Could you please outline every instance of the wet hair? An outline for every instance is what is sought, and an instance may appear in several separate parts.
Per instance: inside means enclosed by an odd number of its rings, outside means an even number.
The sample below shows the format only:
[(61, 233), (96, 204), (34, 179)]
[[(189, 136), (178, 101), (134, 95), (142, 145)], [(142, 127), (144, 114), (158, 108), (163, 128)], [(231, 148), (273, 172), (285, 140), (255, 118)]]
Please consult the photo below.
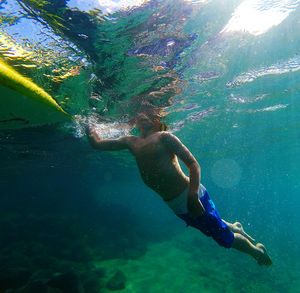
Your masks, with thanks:
[(160, 131), (167, 131), (168, 128), (166, 124), (164, 123), (160, 123), (160, 128), (159, 126)]
[(166, 123), (162, 122), (160, 122), (161, 116), (157, 114), (148, 113), (144, 112), (140, 112), (139, 114), (138, 112), (137, 118), (139, 115), (143, 115), (145, 116), (151, 120), (156, 122), (159, 123), (159, 131), (167, 131), (168, 127), (167, 127)]

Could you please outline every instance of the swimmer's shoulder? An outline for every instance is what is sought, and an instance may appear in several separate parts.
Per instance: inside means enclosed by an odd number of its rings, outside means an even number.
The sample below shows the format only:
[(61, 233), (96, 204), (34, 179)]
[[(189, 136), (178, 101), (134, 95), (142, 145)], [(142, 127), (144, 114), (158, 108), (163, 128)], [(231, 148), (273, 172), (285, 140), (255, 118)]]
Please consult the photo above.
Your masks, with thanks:
[(179, 138), (170, 132), (166, 131), (162, 131), (158, 133), (159, 135), (160, 140), (165, 143), (169, 143), (173, 141), (177, 141), (181, 142)]

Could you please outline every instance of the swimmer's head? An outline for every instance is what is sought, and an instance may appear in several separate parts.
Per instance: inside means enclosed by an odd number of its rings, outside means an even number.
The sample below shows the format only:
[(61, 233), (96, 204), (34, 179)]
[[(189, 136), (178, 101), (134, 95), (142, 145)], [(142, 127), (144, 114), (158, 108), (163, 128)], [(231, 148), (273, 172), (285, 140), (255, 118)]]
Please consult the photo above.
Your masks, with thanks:
[(160, 117), (156, 115), (155, 116), (144, 113), (139, 113), (135, 121), (136, 121), (136, 125), (139, 130), (142, 131), (165, 131), (167, 130), (167, 126), (166, 124), (161, 122), (160, 119)]

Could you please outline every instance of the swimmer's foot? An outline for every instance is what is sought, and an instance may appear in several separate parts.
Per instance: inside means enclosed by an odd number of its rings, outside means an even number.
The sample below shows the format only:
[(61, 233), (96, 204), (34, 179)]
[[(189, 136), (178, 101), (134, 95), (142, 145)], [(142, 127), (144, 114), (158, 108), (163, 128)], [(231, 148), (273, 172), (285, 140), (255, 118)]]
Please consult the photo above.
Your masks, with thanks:
[(260, 251), (261, 253), (256, 258), (258, 264), (261, 265), (270, 266), (272, 265), (272, 261), (269, 255), (268, 254), (266, 249), (263, 244), (259, 243), (257, 243), (256, 246)]
[(255, 239), (253, 238), (248, 234), (244, 231), (243, 227), (240, 222), (235, 222), (233, 225), (232, 223), (235, 234), (236, 233), (238, 233), (242, 235), (246, 238), (253, 244), (255, 244)]

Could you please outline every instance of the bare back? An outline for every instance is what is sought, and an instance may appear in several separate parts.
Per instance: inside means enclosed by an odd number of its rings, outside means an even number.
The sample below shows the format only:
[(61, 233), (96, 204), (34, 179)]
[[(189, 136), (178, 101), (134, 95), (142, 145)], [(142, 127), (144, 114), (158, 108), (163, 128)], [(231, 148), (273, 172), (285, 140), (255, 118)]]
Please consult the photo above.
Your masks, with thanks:
[(176, 155), (166, 147), (162, 139), (165, 134), (162, 132), (156, 132), (147, 137), (134, 137), (130, 144), (130, 150), (135, 157), (140, 173), (145, 184), (156, 192), (161, 195), (164, 200), (170, 200), (176, 197), (188, 187), (189, 183), (189, 178), (185, 175), (181, 169)]

